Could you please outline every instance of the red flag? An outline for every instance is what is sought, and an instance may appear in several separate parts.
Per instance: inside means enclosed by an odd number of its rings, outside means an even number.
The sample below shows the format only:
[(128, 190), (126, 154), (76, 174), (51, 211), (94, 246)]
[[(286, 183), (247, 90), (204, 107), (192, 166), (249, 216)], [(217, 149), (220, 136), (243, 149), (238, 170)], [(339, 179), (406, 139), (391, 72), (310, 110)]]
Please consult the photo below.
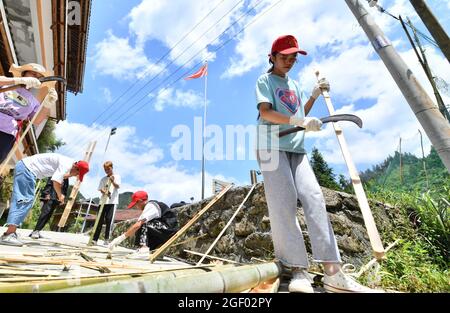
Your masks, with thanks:
[(186, 80), (198, 78), (202, 77), (207, 75), (207, 63), (203, 65), (198, 71), (193, 74), (189, 76), (184, 78)]

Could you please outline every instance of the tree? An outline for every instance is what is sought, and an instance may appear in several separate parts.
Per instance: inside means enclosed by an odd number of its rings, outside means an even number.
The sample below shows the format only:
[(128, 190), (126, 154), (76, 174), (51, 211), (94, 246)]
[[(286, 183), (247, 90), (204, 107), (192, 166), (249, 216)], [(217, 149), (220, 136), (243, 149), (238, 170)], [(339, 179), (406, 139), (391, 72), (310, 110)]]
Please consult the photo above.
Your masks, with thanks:
[(40, 153), (49, 152), (53, 152), (57, 149), (65, 144), (62, 140), (56, 138), (56, 136), (54, 132), (55, 128), (55, 122), (51, 120), (49, 120), (45, 125), (37, 141), (39, 150)]
[(318, 181), (321, 186), (329, 188), (335, 190), (342, 190), (338, 184), (335, 180), (335, 175), (332, 169), (326, 162), (321, 154), (315, 146), (312, 150), (311, 165)]

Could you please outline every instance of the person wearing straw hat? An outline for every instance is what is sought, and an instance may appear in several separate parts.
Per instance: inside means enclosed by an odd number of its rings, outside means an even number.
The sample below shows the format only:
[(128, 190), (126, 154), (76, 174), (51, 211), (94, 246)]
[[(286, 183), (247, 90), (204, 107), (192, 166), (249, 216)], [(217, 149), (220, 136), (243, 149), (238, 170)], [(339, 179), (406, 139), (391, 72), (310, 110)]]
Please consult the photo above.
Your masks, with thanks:
[(89, 170), (89, 164), (85, 161), (79, 161), (75, 162), (71, 158), (55, 153), (43, 153), (24, 158), (16, 163), (14, 174), (13, 187), (10, 203), (11, 203), (6, 225), (8, 227), (6, 232), (1, 237), (0, 244), (16, 246), (22, 246), (23, 244), (19, 239), (16, 233), (16, 229), (24, 220), (32, 206), (35, 192), (36, 179), (42, 179), (50, 177), (53, 182), (53, 186), (60, 203), (64, 203), (65, 197), (62, 191), (62, 184), (64, 179), (75, 176), (81, 181), (83, 181), (84, 176)]
[(0, 87), (10, 85), (22, 85), (22, 86), (12, 90), (2, 92), (0, 88), (0, 163), (4, 161), (14, 144), (15, 140), (19, 134), (22, 120), (31, 119), (38, 112), (40, 105), (44, 106), (43, 107), (34, 122), (37, 126), (50, 115), (50, 110), (55, 104), (58, 98), (55, 88), (50, 88), (42, 103), (37, 98), (41, 84), (38, 78), (47, 77), (51, 75), (41, 64), (29, 63), (21, 66), (11, 65), (10, 70), (14, 77), (0, 76)]

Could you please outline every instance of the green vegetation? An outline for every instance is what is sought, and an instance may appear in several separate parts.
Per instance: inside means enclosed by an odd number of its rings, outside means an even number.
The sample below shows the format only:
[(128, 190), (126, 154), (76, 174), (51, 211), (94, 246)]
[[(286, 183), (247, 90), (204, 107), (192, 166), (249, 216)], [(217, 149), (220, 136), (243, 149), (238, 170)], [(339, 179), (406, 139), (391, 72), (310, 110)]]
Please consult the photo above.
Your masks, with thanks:
[(384, 240), (392, 241), (400, 238), (400, 244), (389, 252), (386, 260), (382, 262), (380, 271), (381, 279), (381, 286), (385, 288), (408, 292), (450, 292), (450, 281), (448, 248), (450, 244), (450, 222), (448, 217), (450, 209), (450, 179), (446, 179), (438, 188), (433, 188), (425, 192), (415, 191), (410, 192), (393, 190), (392, 188), (379, 188), (374, 192), (367, 194), (371, 198), (389, 204), (401, 210), (402, 214), (408, 221), (410, 227), (399, 227), (381, 235)]
[[(375, 280), (370, 270), (361, 278), (361, 282), (370, 285), (374, 284), (383, 288), (406, 292), (450, 292), (449, 254), (450, 240), (450, 176), (433, 147), (426, 158), (420, 158), (408, 153), (401, 154), (397, 152), (379, 164), (361, 173), (360, 176), (366, 190), (368, 198), (374, 200), (391, 205), (394, 210), (401, 210), (402, 221), (396, 221), (397, 228), (388, 230), (380, 234), (386, 245), (398, 239), (400, 243), (389, 251), (386, 260), (382, 262)], [(352, 183), (340, 174), (337, 180), (332, 170), (324, 160), (319, 151), (314, 148), (312, 153), (311, 164), (321, 186), (337, 190), (353, 193)]]
[(37, 141), (40, 154), (41, 153), (49, 152), (53, 152), (57, 149), (65, 144), (62, 140), (56, 138), (56, 136), (54, 132), (55, 128), (55, 122), (51, 120), (49, 120), (45, 125)]
[(319, 183), (319, 185), (328, 188), (335, 190), (342, 190), (338, 183), (336, 182), (335, 177), (333, 170), (327, 163), (324, 159), (322, 155), (315, 146), (312, 150), (311, 160), (310, 162), (312, 168)]

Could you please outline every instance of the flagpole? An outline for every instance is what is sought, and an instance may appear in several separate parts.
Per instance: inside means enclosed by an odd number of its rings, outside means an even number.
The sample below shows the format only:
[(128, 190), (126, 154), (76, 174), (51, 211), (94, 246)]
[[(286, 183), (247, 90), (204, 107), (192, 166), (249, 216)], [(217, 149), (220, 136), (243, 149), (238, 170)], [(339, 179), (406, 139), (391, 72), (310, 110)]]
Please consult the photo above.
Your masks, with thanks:
[[(206, 123), (207, 103), (207, 79), (208, 75), (204, 75), (205, 79), (204, 90), (204, 110), (203, 123), (202, 150), (202, 188), (201, 197), (202, 201), (204, 199), (205, 183), (205, 153), (204, 148), (205, 144), (206, 132), (205, 134), (206, 128)], [(205, 63), (206, 67), (207, 65), (207, 60)]]

